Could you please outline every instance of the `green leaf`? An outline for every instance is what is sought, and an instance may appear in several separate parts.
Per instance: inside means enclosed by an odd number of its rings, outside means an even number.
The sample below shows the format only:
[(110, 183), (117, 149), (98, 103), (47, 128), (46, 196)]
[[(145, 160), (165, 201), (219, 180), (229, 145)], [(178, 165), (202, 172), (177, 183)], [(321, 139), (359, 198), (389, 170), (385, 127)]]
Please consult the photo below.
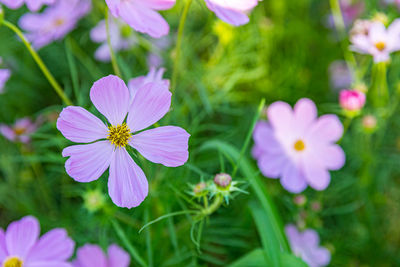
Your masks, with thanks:
[(263, 249), (259, 248), (258, 248), (254, 250), (245, 255), (233, 263), (228, 266), (229, 267), (263, 267), (268, 266), (267, 262), (265, 260), (265, 255)]
[(287, 253), (281, 253), (280, 257), (281, 259), (282, 266), (287, 267), (308, 267), (308, 265), (301, 259), (291, 254)]

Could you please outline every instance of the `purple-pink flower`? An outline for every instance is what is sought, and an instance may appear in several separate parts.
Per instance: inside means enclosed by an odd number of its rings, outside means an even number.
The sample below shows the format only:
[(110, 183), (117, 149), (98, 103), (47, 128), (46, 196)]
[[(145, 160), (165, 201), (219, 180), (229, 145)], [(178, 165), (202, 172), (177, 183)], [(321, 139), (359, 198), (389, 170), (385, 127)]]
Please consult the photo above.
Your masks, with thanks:
[[(118, 19), (111, 17), (109, 19), (109, 30), (111, 46), (115, 52), (120, 51), (127, 50), (131, 48), (137, 41), (134, 35), (130, 32), (124, 33), (124, 27), (128, 27), (132, 31), (130, 27)], [(94, 42), (101, 43), (100, 47), (96, 50), (95, 54), (95, 58), (101, 61), (108, 62), (111, 60), (110, 51), (107, 41), (107, 36), (106, 25), (105, 20), (102, 20), (91, 30), (90, 35), (91, 38)]]
[[(167, 85), (162, 82), (154, 82), (146, 83), (138, 88), (132, 100), (129, 90), (123, 81), (116, 76), (111, 75), (101, 79), (93, 84), (90, 93), (91, 100), (99, 112), (107, 118), (109, 124), (107, 125), (85, 109), (75, 106), (69, 106), (62, 111), (57, 122), (57, 127), (66, 138), (74, 142), (87, 144), (70, 146), (64, 149), (63, 156), (70, 157), (65, 164), (66, 172), (78, 182), (90, 182), (96, 180), (109, 168), (108, 188), (110, 197), (117, 206), (130, 208), (138, 206), (148, 194), (148, 182), (141, 168), (136, 164), (127, 151), (128, 145), (136, 150), (146, 158), (155, 163), (159, 163), (169, 167), (175, 167), (183, 165), (188, 160), (188, 140), (190, 135), (183, 129), (179, 127), (169, 126), (158, 127), (153, 129), (142, 131), (160, 120), (169, 110), (171, 102), (171, 93)], [(141, 131), (140, 133), (132, 134)]]
[(37, 123), (32, 122), (31, 119), (27, 118), (23, 118), (18, 120), (17, 120), (14, 125), (10, 126), (4, 124), (0, 124), (0, 132), (4, 137), (13, 142), (16, 142), (29, 143), (31, 139), (30, 134), (34, 133), (37, 129)]
[(222, 0), (205, 0), (207, 7), (219, 17), (223, 21), (232, 25), (237, 26), (243, 25), (249, 22), (249, 19), (247, 13), (251, 11), (255, 7), (258, 5), (258, 0), (249, 0), (245, 1), (241, 0), (228, 0), (230, 1)]
[(120, 18), (137, 31), (140, 32), (145, 33), (155, 38), (159, 38), (168, 34), (169, 30), (169, 25), (161, 15), (156, 11), (171, 9), (175, 4), (176, 0), (106, 0), (109, 9), (113, 16)]
[(74, 267), (128, 267), (130, 263), (130, 258), (128, 254), (121, 248), (117, 245), (113, 244), (108, 247), (107, 256), (100, 247), (96, 245), (87, 244), (77, 250), (77, 257), (74, 263)]
[(350, 87), (353, 82), (353, 72), (348, 66), (346, 62), (341, 60), (337, 60), (333, 62), (332, 62), (329, 67), (330, 80), (331, 86), (335, 89), (341, 89)]
[(39, 10), (42, 6), (43, 5), (50, 5), (55, 3), (57, 1), (55, 0), (0, 0), (0, 4), (1, 3), (5, 5), (9, 8), (11, 9), (15, 9), (20, 8), (25, 2), (30, 11), (35, 12)]
[(255, 143), (253, 150), (253, 155), (257, 160), (260, 169), (264, 176), (271, 178), (279, 178), (282, 185), (285, 189), (293, 193), (299, 193), (306, 189), (307, 185), (317, 190), (324, 190), (330, 184), (330, 175), (329, 170), (338, 170), (345, 164), (345, 154), (339, 145), (335, 144), (341, 137), (343, 133), (343, 127), (340, 121), (336, 115), (324, 115), (318, 118), (316, 105), (309, 99), (304, 98), (299, 100), (293, 110), (288, 103), (279, 101), (270, 105), (267, 112), (269, 122), (263, 121), (258, 122), (253, 135)]
[(325, 248), (320, 246), (320, 242), (318, 234), (315, 230), (307, 229), (301, 233), (294, 225), (290, 224), (285, 227), (285, 232), (288, 238), (289, 243), (292, 250), (295, 255), (299, 257), (311, 267), (320, 267), (325, 266), (329, 264), (331, 259), (331, 254), (329, 250)]
[(344, 109), (348, 111), (358, 111), (362, 109), (365, 104), (366, 98), (365, 94), (363, 92), (355, 90), (342, 90), (339, 96), (339, 100), (340, 106)]
[(391, 53), (400, 50), (400, 19), (396, 19), (387, 29), (382, 22), (377, 21), (373, 22), (369, 27), (367, 34), (363, 33), (355, 34), (350, 37), (352, 45), (351, 48), (355, 51), (364, 54), (369, 54), (373, 56), (375, 63), (389, 61)]
[(153, 67), (151, 67), (149, 73), (145, 76), (140, 76), (129, 80), (128, 85), (128, 86), (132, 100), (133, 99), (139, 89), (148, 83), (156, 82), (157, 83), (162, 83), (165, 87), (169, 88), (171, 82), (167, 79), (163, 79), (163, 75), (165, 71), (165, 69), (163, 68), (157, 69)]
[(67, 262), (73, 253), (75, 244), (73, 240), (69, 238), (66, 230), (58, 228), (48, 232), (39, 238), (40, 232), (40, 226), (38, 220), (31, 216), (26, 216), (20, 220), (11, 223), (5, 232), (0, 227), (0, 264), (4, 267), (22, 267), (73, 267), (70, 263)]
[(26, 36), (32, 43), (35, 48), (38, 49), (49, 44), (54, 41), (62, 39), (67, 34), (75, 28), (78, 21), (91, 10), (91, 4), (90, 0), (59, 0), (56, 4), (48, 8), (42, 13), (28, 13), (22, 16), (19, 22), (20, 27), (27, 32)]

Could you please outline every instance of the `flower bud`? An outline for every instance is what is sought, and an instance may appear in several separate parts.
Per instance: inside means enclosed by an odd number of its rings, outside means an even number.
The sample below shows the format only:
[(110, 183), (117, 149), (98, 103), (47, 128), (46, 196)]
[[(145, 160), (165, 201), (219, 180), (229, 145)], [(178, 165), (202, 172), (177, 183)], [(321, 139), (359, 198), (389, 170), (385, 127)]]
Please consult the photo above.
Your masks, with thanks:
[(372, 21), (368, 20), (363, 20), (359, 19), (357, 20), (356, 20), (350, 32), (350, 36), (361, 35), (365, 35), (366, 37), (369, 33), (370, 28), (372, 24)]
[(84, 199), (84, 205), (86, 209), (90, 212), (95, 212), (99, 210), (103, 207), (105, 202), (105, 198), (101, 191), (99, 190), (93, 190), (85, 193), (83, 197)]
[(201, 182), (197, 184), (193, 187), (193, 194), (196, 196), (202, 195), (202, 193), (206, 190), (207, 186), (208, 185), (204, 182)]
[(355, 90), (343, 90), (340, 92), (339, 101), (340, 105), (344, 110), (349, 111), (358, 111), (362, 109), (365, 104), (366, 98), (365, 94), (362, 92)]
[(306, 204), (307, 200), (307, 199), (304, 195), (300, 194), (302, 195), (298, 195), (294, 197), (293, 202), (298, 206), (303, 206)]
[(222, 174), (217, 174), (214, 179), (214, 183), (218, 186), (222, 188), (226, 188), (231, 184), (232, 180), (232, 179), (230, 175), (225, 173), (220, 173)]
[(362, 125), (365, 131), (371, 132), (375, 130), (377, 126), (377, 120), (375, 116), (371, 115), (367, 115), (362, 118)]
[(313, 201), (311, 204), (311, 208), (314, 212), (318, 212), (321, 211), (322, 207), (320, 202), (316, 201)]
[(389, 19), (385, 13), (379, 12), (377, 13), (376, 13), (372, 19), (372, 21), (376, 22), (380, 22), (383, 23), (386, 27), (389, 23)]

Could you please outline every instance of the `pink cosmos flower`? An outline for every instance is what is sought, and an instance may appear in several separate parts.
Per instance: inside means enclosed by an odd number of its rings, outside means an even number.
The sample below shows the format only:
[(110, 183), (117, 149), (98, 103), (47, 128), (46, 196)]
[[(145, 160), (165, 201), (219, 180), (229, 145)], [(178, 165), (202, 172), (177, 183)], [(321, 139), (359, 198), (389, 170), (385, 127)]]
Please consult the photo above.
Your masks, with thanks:
[(4, 87), (6, 83), (9, 79), (11, 75), (11, 71), (8, 69), (0, 69), (0, 93), (3, 93), (4, 91)]
[(33, 122), (28, 118), (24, 118), (17, 120), (14, 125), (10, 126), (8, 126), (4, 124), (0, 124), (0, 132), (4, 137), (13, 142), (20, 142), (25, 143), (25, 144), (30, 142), (30, 134), (34, 133), (37, 129), (37, 124)]
[(301, 193), (308, 185), (317, 190), (323, 190), (330, 184), (330, 174), (328, 170), (338, 170), (344, 165), (345, 157), (343, 150), (335, 142), (341, 138), (343, 131), (343, 126), (336, 115), (324, 115), (318, 118), (315, 104), (309, 99), (304, 98), (299, 100), (293, 109), (286, 103), (278, 101), (270, 105), (267, 111), (269, 122), (259, 121), (253, 135), (255, 143), (253, 150), (253, 156), (257, 159), (260, 170), (266, 177), (275, 178), (279, 178), (282, 185), (285, 189), (293, 193)]
[(26, 216), (20, 220), (11, 223), (5, 232), (0, 228), (0, 264), (4, 267), (62, 267), (73, 267), (67, 261), (73, 254), (75, 244), (72, 239), (69, 238), (66, 231), (60, 228), (51, 230), (39, 238), (40, 232), (40, 226), (38, 220), (31, 216)]
[[(108, 119), (110, 124), (106, 125), (99, 119), (81, 107), (69, 106), (62, 111), (57, 122), (57, 127), (64, 136), (71, 141), (86, 144), (67, 147), (63, 152), (63, 157), (70, 157), (66, 162), (65, 167), (68, 174), (78, 182), (90, 182), (96, 180), (109, 168), (108, 188), (110, 197), (117, 206), (130, 208), (138, 206), (148, 194), (148, 182), (141, 168), (136, 164), (127, 151), (127, 144), (135, 149), (146, 158), (155, 163), (159, 163), (169, 167), (175, 167), (183, 165), (188, 160), (188, 140), (190, 135), (181, 127), (167, 126), (142, 131), (155, 123), (163, 117), (169, 110), (171, 102), (171, 93), (164, 83), (156, 82), (146, 83), (137, 90), (131, 101), (128, 88), (120, 78), (110, 75), (95, 82), (90, 91), (90, 98), (97, 110)], [(132, 135), (132, 133), (141, 131), (142, 132)]]
[(124, 250), (118, 246), (114, 244), (109, 246), (108, 251), (108, 258), (99, 246), (88, 244), (86, 245), (78, 249), (77, 254), (77, 258), (74, 262), (74, 267), (129, 267), (130, 262), (130, 258), (128, 254)]
[(295, 255), (299, 257), (311, 267), (320, 267), (325, 266), (329, 264), (331, 259), (331, 255), (330, 251), (323, 247), (319, 247), (320, 240), (317, 232), (311, 229), (307, 229), (303, 232), (299, 232), (295, 226), (290, 224), (285, 227), (285, 232), (288, 238), (289, 243), (292, 250)]
[(400, 19), (396, 19), (386, 30), (386, 28), (383, 23), (376, 21), (371, 24), (367, 35), (363, 34), (356, 34), (350, 37), (352, 44), (351, 48), (355, 51), (364, 54), (369, 54), (373, 56), (375, 63), (388, 61), (390, 58), (390, 53), (400, 50)]
[(35, 13), (28, 13), (22, 16), (19, 22), (21, 28), (28, 32), (27, 37), (33, 44), (33, 46), (37, 49), (47, 45), (53, 41), (60, 40), (67, 34), (74, 29), (78, 21), (91, 10), (91, 4), (90, 0), (59, 0), (55, 5), (48, 8), (42, 13), (39, 14)]
[(163, 79), (163, 75), (166, 69), (162, 68), (161, 68), (157, 70), (156, 68), (152, 67), (149, 72), (146, 76), (140, 76), (136, 78), (130, 79), (128, 83), (128, 87), (130, 92), (131, 98), (133, 99), (139, 89), (148, 83), (156, 82), (157, 83), (162, 83), (165, 87), (169, 88), (171, 82), (167, 79)]
[[(115, 52), (130, 49), (137, 41), (134, 35), (129, 32), (125, 33), (125, 27), (130, 27), (118, 19), (110, 17), (109, 22), (109, 29), (111, 45)], [(107, 41), (107, 36), (106, 25), (105, 20), (102, 20), (91, 30), (90, 35), (91, 38), (94, 42), (101, 43), (101, 46), (96, 50), (95, 54), (95, 58), (101, 61), (108, 62), (111, 60), (110, 51)]]
[(365, 104), (366, 98), (365, 94), (362, 92), (355, 90), (342, 90), (340, 93), (339, 100), (340, 106), (344, 109), (350, 111), (358, 111), (362, 109)]
[(16, 9), (21, 7), (24, 3), (25, 2), (30, 11), (35, 12), (39, 10), (42, 6), (43, 5), (49, 5), (54, 4), (56, 0), (0, 0), (0, 4), (1, 3), (5, 5), (9, 8), (12, 9)]
[(249, 0), (245, 1), (241, 0), (205, 0), (207, 7), (219, 17), (223, 21), (232, 25), (237, 26), (243, 25), (248, 23), (249, 21), (247, 14), (249, 12), (258, 5), (258, 0)]
[(169, 30), (169, 25), (157, 11), (158, 10), (166, 10), (172, 8), (175, 4), (176, 0), (105, 0), (113, 16), (120, 18), (137, 31), (150, 35), (151, 37), (158, 38), (168, 34)]

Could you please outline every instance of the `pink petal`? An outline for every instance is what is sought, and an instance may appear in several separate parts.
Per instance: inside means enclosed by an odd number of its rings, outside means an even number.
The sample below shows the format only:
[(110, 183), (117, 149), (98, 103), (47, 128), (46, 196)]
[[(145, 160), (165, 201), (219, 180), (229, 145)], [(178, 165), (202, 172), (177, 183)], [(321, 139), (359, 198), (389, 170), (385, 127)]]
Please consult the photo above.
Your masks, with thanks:
[(1, 227), (0, 229), (0, 262), (4, 262), (3, 261), (8, 255), (8, 254), (5, 241), (5, 234), (3, 229)]
[(169, 126), (164, 126), (142, 132), (133, 136), (130, 140), (129, 144), (140, 152), (144, 157), (153, 162), (162, 164), (168, 167), (175, 167), (183, 165), (188, 159), (189, 154), (188, 151), (188, 142), (190, 135), (183, 129), (179, 127)]
[(316, 158), (319, 159), (321, 165), (325, 166), (327, 169), (332, 170), (338, 170), (342, 168), (344, 166), (345, 162), (345, 156), (344, 152), (340, 146), (335, 144), (334, 145), (330, 145), (322, 147), (319, 148), (317, 153), (316, 154)]
[(53, 229), (41, 237), (38, 242), (34, 246), (27, 257), (27, 261), (33, 263), (43, 261), (59, 261), (61, 262), (66, 261), (73, 255), (74, 249), (75, 244), (73, 240), (69, 238), (67, 233), (65, 229)]
[(81, 143), (87, 143), (106, 138), (108, 134), (108, 130), (104, 123), (98, 118), (88, 111), (81, 107), (71, 106), (64, 108), (62, 112), (61, 112), (57, 121), (57, 129), (68, 139), (74, 142)]
[(308, 229), (303, 232), (302, 233), (302, 241), (310, 247), (314, 247), (319, 246), (319, 242), (320, 242), (318, 234), (316, 231), (309, 229)]
[(274, 131), (268, 123), (264, 121), (259, 121), (256, 125), (255, 129), (253, 133), (253, 137), (256, 144), (258, 146), (264, 151), (268, 152), (269, 153), (281, 153), (282, 149), (280, 143), (276, 140)]
[(339, 119), (336, 115), (324, 115), (319, 117), (317, 121), (314, 125), (310, 127), (310, 131), (308, 133), (308, 138), (317, 142), (335, 142), (339, 140), (342, 136), (343, 132), (343, 126)]
[(54, 266), (61, 267), (73, 267), (73, 265), (71, 263), (55, 261), (41, 261), (39, 262), (35, 262), (31, 263), (31, 262), (24, 263), (23, 267), (56, 267)]
[(152, 125), (161, 119), (169, 110), (171, 103), (171, 93), (166, 85), (158, 82), (159, 83), (147, 83), (137, 91), (128, 114), (127, 123), (130, 129), (134, 132), (139, 131), (148, 127)]
[(247, 15), (242, 11), (240, 11), (220, 6), (213, 3), (209, 0), (205, 0), (208, 8), (216, 14), (219, 18), (225, 22), (235, 26), (238, 26), (246, 24), (250, 21)]
[(259, 168), (263, 175), (269, 178), (278, 178), (282, 174), (284, 170), (288, 160), (285, 155), (281, 154), (262, 153), (257, 163)]
[(107, 140), (105, 141), (99, 141), (91, 144), (79, 145), (70, 146), (64, 149), (62, 154), (64, 158), (70, 156), (70, 158), (65, 162), (66, 173), (74, 179), (79, 182), (90, 182), (98, 179), (104, 172), (109, 166), (114, 153), (114, 146)]
[(329, 250), (323, 247), (316, 247), (312, 249), (314, 250), (309, 251), (309, 257), (313, 259), (314, 266), (325, 266), (329, 264), (331, 260), (331, 254)]
[(133, 160), (124, 147), (121, 149), (116, 149), (115, 154), (112, 159), (109, 172), (110, 174), (108, 184), (109, 194), (113, 202), (120, 207), (132, 208), (137, 206), (144, 200), (148, 193), (148, 182), (142, 170)]
[(100, 247), (96, 245), (87, 244), (77, 250), (77, 258), (76, 262), (79, 267), (108, 267), (106, 256)]
[(25, 259), (31, 249), (36, 243), (40, 233), (40, 228), (39, 223), (37, 219), (31, 216), (26, 216), (20, 220), (12, 223), (8, 226), (5, 236), (5, 238), (7, 249), (9, 255), (14, 255), (20, 257), (21, 259)]
[(16, 139), (16, 135), (12, 128), (9, 127), (9, 126), (2, 124), (4, 125), (0, 125), (0, 133), (6, 138), (11, 141), (15, 141)]
[(291, 106), (284, 102), (279, 101), (272, 103), (268, 108), (268, 119), (270, 123), (274, 129), (275, 130), (282, 132), (291, 132), (292, 130), (292, 126), (294, 118), (294, 115)]
[(5, 5), (9, 8), (11, 9), (15, 9), (19, 8), (23, 5), (24, 1), (25, 0), (1, 0), (0, 2)]
[(123, 20), (137, 31), (148, 34), (154, 38), (159, 38), (168, 34), (169, 30), (169, 25), (160, 14), (142, 4), (130, 1), (122, 1), (119, 7), (119, 14)]
[(43, 4), (53, 4), (54, 2), (54, 0), (25, 0), (26, 4), (30, 11), (35, 12), (39, 10)]
[(114, 244), (113, 244), (109, 246), (108, 251), (108, 266), (111, 267), (128, 267), (130, 263), (130, 257), (128, 253), (118, 246)]
[(310, 186), (315, 189), (318, 190), (323, 190), (327, 188), (330, 182), (330, 174), (328, 170), (313, 160), (305, 160), (303, 164), (303, 169), (305, 178)]
[(292, 193), (299, 193), (305, 190), (307, 186), (307, 183), (304, 177), (301, 172), (292, 162), (288, 161), (287, 161), (280, 180), (283, 187), (288, 191)]
[(299, 132), (304, 133), (311, 125), (317, 118), (317, 109), (313, 101), (309, 99), (305, 98), (299, 100), (296, 104), (294, 108), (294, 119), (296, 123), (296, 128), (297, 128)]
[(244, 0), (246, 1), (240, 0), (228, 0), (230, 1), (222, 0), (208, 0), (214, 4), (218, 5), (225, 8), (229, 8), (240, 11), (247, 11), (252, 9), (257, 6), (259, 0)]
[(175, 4), (176, 0), (146, 0), (141, 3), (149, 8), (156, 10), (166, 10), (172, 8)]
[(118, 77), (113, 75), (109, 75), (109, 76), (102, 78), (94, 83), (92, 87), (90, 92), (90, 96), (91, 100), (99, 112), (103, 114), (109, 121), (113, 125), (122, 124), (126, 116), (129, 106), (129, 91), (123, 80)]

